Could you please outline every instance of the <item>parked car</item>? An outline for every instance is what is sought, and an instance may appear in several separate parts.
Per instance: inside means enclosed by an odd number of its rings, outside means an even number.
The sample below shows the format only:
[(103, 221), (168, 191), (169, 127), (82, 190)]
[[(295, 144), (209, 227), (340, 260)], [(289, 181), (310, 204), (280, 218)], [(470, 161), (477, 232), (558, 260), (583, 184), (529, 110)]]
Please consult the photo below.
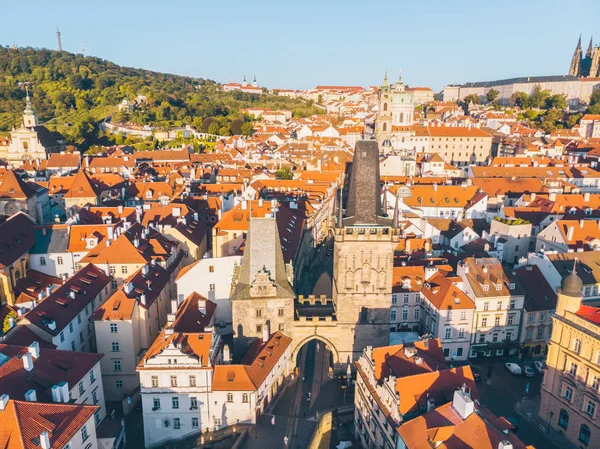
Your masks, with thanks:
[(520, 366), (518, 364), (514, 363), (506, 363), (505, 365), (508, 370), (514, 375), (520, 375), (522, 374), (522, 370)]
[(535, 376), (535, 372), (533, 368), (532, 367), (528, 365), (524, 365), (523, 368), (523, 370), (524, 372), (527, 377), (533, 377)]
[(544, 372), (544, 363), (541, 361), (535, 361), (534, 364), (535, 369), (541, 374), (545, 373)]

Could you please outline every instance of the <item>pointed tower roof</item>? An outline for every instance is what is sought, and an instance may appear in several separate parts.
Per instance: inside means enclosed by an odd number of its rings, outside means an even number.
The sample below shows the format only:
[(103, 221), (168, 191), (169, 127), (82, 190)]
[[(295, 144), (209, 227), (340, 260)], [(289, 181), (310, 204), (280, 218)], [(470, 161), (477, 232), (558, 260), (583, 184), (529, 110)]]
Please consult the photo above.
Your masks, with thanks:
[(379, 149), (377, 141), (373, 140), (359, 140), (356, 145), (355, 149), (350, 173), (346, 213), (346, 224), (353, 225), (367, 224), (371, 225), (378, 224), (383, 224), (379, 165)]
[(578, 42), (576, 49), (577, 50), (581, 50), (581, 34), (580, 34)]
[(295, 294), (288, 280), (287, 271), (283, 256), (277, 225), (276, 218), (250, 218), (248, 232), (242, 260), (239, 272), (238, 281), (231, 299), (250, 299), (253, 295), (252, 285), (261, 278), (268, 278), (268, 286), (276, 288), (276, 297), (294, 297)]
[(388, 76), (387, 70), (386, 68), (384, 78), (383, 80), (382, 87), (389, 87)]
[(98, 197), (99, 191), (83, 168), (81, 168), (74, 177), (70, 188), (64, 196), (66, 198), (85, 198)]
[(561, 293), (566, 296), (575, 297), (581, 296), (581, 290), (583, 286), (583, 283), (580, 277), (578, 276), (576, 271), (577, 259), (574, 259), (573, 267), (572, 271), (569, 275), (562, 279), (561, 286)]
[(0, 198), (26, 199), (35, 195), (37, 189), (32, 185), (22, 180), (12, 169), (8, 169), (0, 186)]
[(26, 102), (26, 107), (24, 110), (24, 114), (31, 115), (35, 114), (28, 91), (27, 89)]
[(591, 58), (592, 57), (593, 47), (593, 34), (590, 39), (589, 45), (587, 50), (586, 52), (586, 56), (587, 58)]

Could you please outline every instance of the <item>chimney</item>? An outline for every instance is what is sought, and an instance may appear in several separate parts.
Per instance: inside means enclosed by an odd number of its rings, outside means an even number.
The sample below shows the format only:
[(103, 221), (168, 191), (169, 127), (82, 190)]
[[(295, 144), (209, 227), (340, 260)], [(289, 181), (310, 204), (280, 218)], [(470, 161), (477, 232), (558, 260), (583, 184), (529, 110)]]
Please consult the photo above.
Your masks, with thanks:
[(73, 300), (77, 299), (76, 298), (76, 295), (74, 291), (70, 291), (69, 293), (69, 297)]
[(143, 292), (140, 296), (140, 303), (145, 306), (146, 304), (146, 296)]
[(455, 390), (452, 405), (456, 412), (460, 415), (463, 420), (466, 420), (475, 410), (473, 401), (468, 393), (464, 389), (464, 384), (463, 389)]
[(176, 314), (177, 313), (178, 305), (178, 300), (176, 299), (172, 299), (171, 302), (171, 312), (172, 314)]
[(48, 325), (47, 325), (49, 329), (53, 331), (56, 330), (56, 322), (53, 320), (52, 320), (48, 322)]
[(197, 222), (198, 220), (199, 222), (199, 214), (196, 212), (194, 212), (193, 216), (193, 220)]
[(63, 381), (59, 385), (59, 386), (61, 390), (61, 398), (64, 403), (68, 403), (70, 400), (70, 396), (68, 383)]
[(536, 198), (536, 193), (531, 193), (530, 196), (531, 201), (534, 201)]
[(427, 412), (429, 412), (435, 408), (435, 399), (433, 398), (428, 398), (427, 401)]
[(55, 403), (60, 403), (61, 401), (61, 389), (59, 385), (55, 385), (51, 387), (52, 401)]
[(590, 194), (589, 192), (585, 192), (584, 195), (584, 202), (589, 202), (590, 200)]
[(124, 290), (126, 294), (130, 294), (133, 291), (134, 287), (132, 283), (128, 282), (124, 284)]
[(110, 265), (107, 263), (105, 267), (105, 274), (106, 276), (110, 276)]
[(221, 209), (218, 209), (218, 220), (221, 220), (222, 216), (222, 212)]
[(172, 216), (175, 217), (180, 217), (181, 215), (181, 209), (182, 208), (176, 207), (172, 209)]
[(40, 349), (39, 342), (35, 341), (31, 343), (32, 344), (28, 347), (28, 351), (32, 356), (32, 357), (36, 358), (36, 359), (40, 357)]
[(32, 371), (34, 367), (34, 365), (31, 353), (27, 352), (22, 357), (24, 368), (27, 371)]
[(584, 226), (584, 221), (585, 220), (581, 219), (580, 218), (579, 223), (580, 228), (583, 228)]
[(425, 280), (428, 280), (435, 275), (438, 271), (438, 269), (434, 266), (428, 265), (430, 266), (425, 267), (424, 273), (425, 277)]
[(266, 322), (263, 326), (263, 335), (262, 340), (263, 338), (263, 343), (266, 343), (268, 340), (270, 335), (269, 324), (267, 323)]
[(549, 194), (549, 200), (552, 201), (556, 201), (556, 194), (557, 193), (553, 192)]
[(41, 449), (50, 449), (50, 442), (49, 435), (48, 431), (42, 431), (40, 435), (40, 445)]
[(230, 350), (229, 345), (225, 344), (223, 348), (223, 362), (225, 363), (229, 363), (231, 360)]
[(133, 242), (135, 247), (138, 248), (140, 244), (140, 240), (136, 237)]
[(573, 239), (574, 229), (574, 227), (573, 226), (569, 226), (567, 232), (567, 240), (570, 241)]
[(437, 191), (437, 187), (438, 189), (437, 183), (434, 183), (433, 186), (434, 191), (438, 192)]
[(263, 206), (263, 199), (261, 198), (259, 198), (258, 203), (259, 208), (262, 208)]
[(35, 390), (33, 389), (29, 389), (25, 394), (25, 400), (28, 402), (36, 402), (37, 400), (37, 395)]
[(124, 209), (123, 210), (123, 205), (118, 205), (118, 213), (121, 214), (122, 214)]
[(107, 226), (107, 235), (109, 240), (114, 240), (114, 230), (113, 226)]
[(6, 394), (2, 394), (0, 397), (0, 411), (6, 410), (5, 409), (8, 404), (9, 400), (9, 396)]
[(504, 441), (500, 441), (498, 445), (498, 449), (513, 449), (513, 446), (511, 442), (507, 440), (502, 440)]

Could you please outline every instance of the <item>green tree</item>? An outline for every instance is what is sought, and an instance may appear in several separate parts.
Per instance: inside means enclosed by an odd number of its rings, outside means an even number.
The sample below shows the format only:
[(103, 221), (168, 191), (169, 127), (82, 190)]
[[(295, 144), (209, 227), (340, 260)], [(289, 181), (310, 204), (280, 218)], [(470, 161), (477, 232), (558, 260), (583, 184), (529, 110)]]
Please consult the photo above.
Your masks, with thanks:
[(540, 112), (536, 110), (528, 109), (523, 114), (523, 116), (527, 119), (531, 121), (533, 121), (539, 116)]
[(564, 110), (567, 108), (566, 97), (564, 94), (556, 94), (548, 97), (545, 101), (545, 105), (546, 109), (559, 109)]
[(544, 130), (547, 133), (551, 133), (556, 130), (559, 126), (559, 122), (562, 118), (562, 114), (559, 110), (555, 109), (550, 109), (543, 115), (540, 124), (540, 128)]
[(216, 121), (212, 123), (209, 125), (207, 132), (210, 134), (218, 135), (219, 133), (219, 125)]
[(543, 90), (539, 84), (534, 87), (532, 92), (529, 98), (529, 106), (535, 108), (542, 108), (545, 106), (547, 98), (550, 96), (550, 91), (546, 89), (547, 90)]
[(319, 94), (317, 99), (317, 103), (320, 104), (322, 104), (323, 98), (322, 94)]
[(522, 109), (525, 109), (529, 107), (529, 96), (524, 92), (516, 92), (510, 96), (510, 104), (511, 104), (518, 107)]
[(241, 130), (242, 135), (247, 136), (251, 136), (252, 134), (253, 128), (252, 123), (248, 122), (246, 122), (242, 125)]
[(466, 104), (470, 103), (475, 104), (479, 104), (480, 102), (480, 98), (478, 95), (474, 94), (469, 94), (464, 98), (463, 102)]
[(590, 105), (588, 109), (588, 113), (593, 114), (600, 114), (600, 89), (596, 89), (592, 94), (590, 100)]
[(78, 140), (84, 142), (89, 139), (94, 135), (95, 131), (95, 127), (93, 121), (89, 117), (85, 117), (75, 123), (73, 129), (73, 137)]
[(500, 93), (498, 90), (492, 88), (492, 89), (487, 92), (486, 97), (487, 102), (491, 103), (492, 102), (493, 102), (499, 97)]
[(575, 126), (579, 121), (582, 116), (581, 112), (576, 114), (573, 114), (569, 115), (566, 122), (568, 127), (571, 128)]
[(286, 166), (287, 167), (282, 167), (277, 170), (275, 172), (277, 179), (285, 180), (289, 180), (293, 179), (293, 172), (291, 168)]

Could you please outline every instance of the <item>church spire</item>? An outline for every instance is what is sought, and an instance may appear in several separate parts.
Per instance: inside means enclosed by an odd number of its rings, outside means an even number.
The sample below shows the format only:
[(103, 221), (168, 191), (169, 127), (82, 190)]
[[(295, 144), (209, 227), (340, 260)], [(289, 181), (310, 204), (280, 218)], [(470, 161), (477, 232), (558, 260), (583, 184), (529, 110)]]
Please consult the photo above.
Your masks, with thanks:
[(386, 68), (384, 77), (382, 85), (383, 87), (387, 87), (389, 86), (388, 77), (387, 68)]
[(28, 86), (25, 86), (27, 94), (26, 95), (26, 107), (23, 113), (23, 126), (30, 127), (37, 126), (38, 122), (37, 117), (32, 105), (28, 90)]
[(578, 42), (576, 49), (576, 51), (579, 50), (581, 50), (582, 46), (581, 48), (581, 34), (580, 34)]
[(586, 58), (590, 58), (592, 57), (593, 47), (593, 34), (590, 39), (589, 45), (587, 50), (586, 53)]

